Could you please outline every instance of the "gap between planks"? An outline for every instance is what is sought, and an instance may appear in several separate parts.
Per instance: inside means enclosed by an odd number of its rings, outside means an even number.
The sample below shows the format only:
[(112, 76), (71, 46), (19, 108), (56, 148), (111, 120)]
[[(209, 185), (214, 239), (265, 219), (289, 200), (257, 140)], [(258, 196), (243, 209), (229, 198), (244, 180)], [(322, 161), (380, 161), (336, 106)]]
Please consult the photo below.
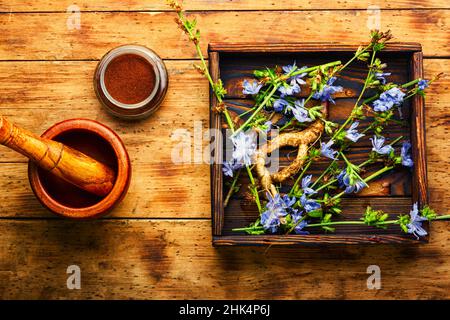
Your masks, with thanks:
[[(356, 12), (361, 11), (367, 12), (368, 9), (360, 8), (330, 8), (307, 8), (303, 9), (299, 8), (295, 8), (257, 9), (245, 9), (233, 8), (232, 10), (228, 9), (185, 9), (185, 12), (195, 14), (195, 13), (234, 12), (311, 12), (334, 11), (338, 12), (343, 11), (347, 12), (352, 11)], [(164, 9), (161, 8), (157, 9), (142, 9), (120, 10), (88, 10), (80, 9), (80, 13), (164, 13), (171, 12), (175, 13), (175, 11), (170, 9)], [(443, 11), (450, 10), (450, 7), (409, 7), (411, 8), (401, 7), (390, 8), (384, 7), (380, 7), (379, 10), (384, 11), (424, 11), (441, 10)], [(0, 14), (55, 14), (68, 13), (67, 10), (39, 10), (31, 11), (27, 10), (17, 11), (7, 11), (1, 10)]]

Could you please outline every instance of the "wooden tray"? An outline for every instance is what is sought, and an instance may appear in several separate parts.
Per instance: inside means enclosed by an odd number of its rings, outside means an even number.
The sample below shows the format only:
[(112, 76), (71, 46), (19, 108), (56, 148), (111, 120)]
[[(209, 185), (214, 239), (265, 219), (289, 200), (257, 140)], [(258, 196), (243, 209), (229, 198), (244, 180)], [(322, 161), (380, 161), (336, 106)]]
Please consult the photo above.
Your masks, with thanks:
[[(223, 200), (227, 192), (222, 171), (221, 160), (224, 152), (218, 139), (214, 142), (213, 161), (211, 168), (212, 229), (214, 245), (250, 245), (347, 244), (406, 243), (428, 242), (428, 237), (421, 238), (418, 242), (414, 236), (401, 232), (398, 225), (389, 226), (386, 230), (363, 226), (337, 226), (335, 233), (325, 233), (320, 230), (311, 230), (311, 235), (263, 235), (253, 236), (230, 231), (234, 228), (244, 227), (255, 221), (258, 216), (257, 206), (245, 199), (244, 193), (247, 189), (248, 179), (245, 174), (241, 175), (241, 188), (230, 200), (228, 206), (224, 209)], [(253, 79), (252, 70), (289, 64), (295, 60), (299, 66), (310, 66), (337, 60), (348, 61), (358, 46), (327, 43), (256, 44), (239, 44), (211, 43), (209, 47), (210, 70), (214, 81), (221, 78), (228, 93), (224, 101), (232, 114), (239, 114), (251, 107), (253, 102), (242, 94), (242, 80)], [(384, 133), (388, 141), (403, 136), (411, 141), (413, 147), (412, 153), (415, 165), (412, 171), (406, 168), (395, 169), (395, 173), (388, 174), (370, 183), (370, 187), (358, 194), (344, 198), (342, 202), (343, 214), (334, 220), (358, 220), (368, 205), (376, 209), (381, 209), (395, 217), (400, 213), (408, 214), (412, 204), (417, 201), (421, 205), (427, 204), (427, 176), (425, 152), (424, 107), (423, 98), (417, 95), (402, 106), (403, 115), (408, 122), (408, 126), (392, 125)], [(393, 72), (390, 81), (401, 83), (423, 76), (422, 50), (420, 44), (410, 43), (392, 43), (378, 56), (388, 64), (387, 72)], [(363, 62), (356, 62), (342, 72), (335, 84), (344, 86), (344, 91), (336, 96), (336, 105), (330, 105), (328, 119), (342, 123), (349, 114), (362, 87), (367, 70)], [(349, 157), (357, 163), (361, 163), (371, 149), (370, 137), (364, 137), (350, 148)], [(224, 127), (221, 116), (213, 111), (218, 102), (211, 92), (210, 128), (216, 129)], [(327, 161), (312, 164), (308, 172), (319, 174), (326, 167)], [(286, 165), (290, 150), (280, 150), (280, 166)], [(365, 128), (370, 120), (361, 121), (360, 127)], [(308, 95), (307, 90), (302, 90), (302, 95)]]

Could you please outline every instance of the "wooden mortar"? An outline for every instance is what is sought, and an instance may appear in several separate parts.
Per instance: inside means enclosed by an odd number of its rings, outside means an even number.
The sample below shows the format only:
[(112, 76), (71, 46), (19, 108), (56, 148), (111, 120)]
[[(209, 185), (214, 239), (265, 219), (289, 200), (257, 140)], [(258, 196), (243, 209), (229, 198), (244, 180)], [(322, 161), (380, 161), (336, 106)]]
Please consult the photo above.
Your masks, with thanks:
[(0, 115), (0, 143), (24, 155), (36, 163), (42, 168), (86, 191), (101, 196), (105, 196), (110, 192), (113, 186), (115, 178), (115, 174), (112, 169), (97, 160), (93, 159), (82, 153), (59, 142), (39, 137), (37, 135), (17, 126), (10, 122), (4, 117)]
[(120, 138), (109, 128), (93, 120), (81, 119), (73, 119), (57, 123), (46, 131), (41, 137), (60, 142), (79, 151), (111, 168), (116, 177), (111, 190), (106, 196), (100, 196), (84, 191), (44, 170), (31, 161), (29, 165), (29, 179), (33, 191), (41, 203), (52, 212), (65, 217), (76, 219), (96, 218), (107, 213), (122, 200), (128, 189), (131, 176), (131, 167), (128, 154)]

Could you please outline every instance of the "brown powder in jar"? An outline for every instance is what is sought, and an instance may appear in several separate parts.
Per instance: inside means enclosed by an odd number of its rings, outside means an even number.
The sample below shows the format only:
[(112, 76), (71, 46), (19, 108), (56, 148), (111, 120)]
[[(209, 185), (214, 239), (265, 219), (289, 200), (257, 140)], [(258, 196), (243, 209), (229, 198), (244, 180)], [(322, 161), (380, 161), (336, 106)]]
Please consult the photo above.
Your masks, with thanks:
[(125, 104), (135, 104), (143, 101), (149, 97), (155, 86), (155, 73), (151, 64), (144, 58), (135, 54), (124, 54), (113, 59), (106, 68), (104, 78), (106, 89), (111, 96), (116, 100)]

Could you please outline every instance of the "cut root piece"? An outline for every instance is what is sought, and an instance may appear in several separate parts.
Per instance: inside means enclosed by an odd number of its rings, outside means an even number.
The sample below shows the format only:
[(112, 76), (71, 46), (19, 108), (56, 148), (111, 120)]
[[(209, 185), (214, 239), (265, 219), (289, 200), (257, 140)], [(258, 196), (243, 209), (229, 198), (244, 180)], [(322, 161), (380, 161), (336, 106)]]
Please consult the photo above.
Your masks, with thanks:
[[(256, 154), (255, 161), (256, 171), (260, 179), (260, 182), (263, 188), (273, 196), (277, 195), (277, 190), (274, 183), (279, 183), (284, 181), (298, 173), (301, 169), (307, 157), (309, 146), (318, 140), (324, 130), (324, 124), (322, 120), (316, 120), (307, 128), (298, 132), (294, 132), (282, 133), (260, 148)], [(288, 166), (277, 172), (271, 174), (265, 166), (267, 155), (275, 150), (286, 146), (298, 147), (298, 151), (296, 159)]]

